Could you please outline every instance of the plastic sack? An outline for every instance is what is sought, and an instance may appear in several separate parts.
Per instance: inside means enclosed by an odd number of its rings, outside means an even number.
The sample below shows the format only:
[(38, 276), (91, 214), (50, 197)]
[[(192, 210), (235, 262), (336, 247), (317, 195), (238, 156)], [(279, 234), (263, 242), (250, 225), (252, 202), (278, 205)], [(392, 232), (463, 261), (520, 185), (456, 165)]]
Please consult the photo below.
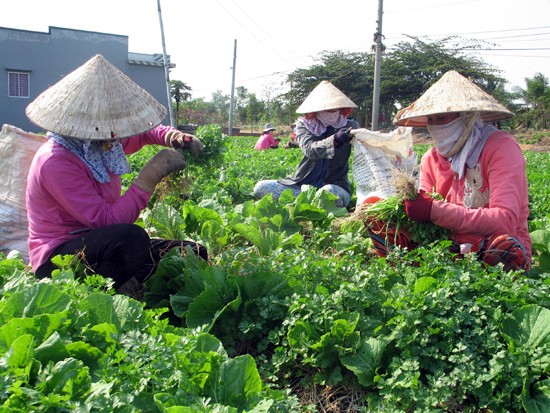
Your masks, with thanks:
[(353, 175), (356, 186), (357, 205), (361, 205), (366, 198), (373, 196), (381, 198), (387, 198), (395, 194), (395, 189), (392, 184), (391, 178), (396, 169), (415, 175), (418, 173), (417, 156), (413, 149), (412, 128), (408, 127), (400, 127), (388, 133), (374, 132), (367, 129), (355, 129), (350, 132), (354, 135), (352, 142), (354, 148), (353, 167)]
[(47, 137), (27, 132), (8, 124), (4, 124), (0, 133), (0, 169), (2, 173), (0, 177), (0, 251), (7, 253), (12, 250), (18, 250), (26, 261), (28, 255), (28, 224), (26, 212), (25, 198), (27, 177), (34, 154), (47, 139)]

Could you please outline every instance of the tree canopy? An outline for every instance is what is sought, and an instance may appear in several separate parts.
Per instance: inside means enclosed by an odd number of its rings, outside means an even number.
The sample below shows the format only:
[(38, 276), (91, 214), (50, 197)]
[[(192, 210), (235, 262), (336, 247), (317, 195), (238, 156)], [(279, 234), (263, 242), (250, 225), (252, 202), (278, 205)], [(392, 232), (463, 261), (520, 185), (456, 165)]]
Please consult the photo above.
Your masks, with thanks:
[[(527, 87), (511, 93), (505, 90), (506, 79), (501, 76), (502, 71), (470, 53), (483, 46), (477, 41), (459, 38), (454, 36), (435, 41), (410, 36), (407, 40), (399, 43), (382, 55), (381, 65), (379, 110), (385, 120), (385, 127), (390, 126), (391, 121), (398, 110), (414, 101), (447, 71), (455, 70), (468, 78), (519, 115), (507, 122), (511, 125), (529, 125), (548, 128), (550, 121), (550, 91), (548, 79), (541, 74), (532, 79), (526, 79)], [(287, 92), (278, 94), (270, 94), (265, 102), (242, 86), (236, 88), (234, 120), (241, 126), (254, 128), (266, 121), (279, 125), (292, 123), (297, 116), (295, 111), (311, 91), (323, 80), (329, 80), (359, 106), (354, 115), (363, 127), (369, 127), (372, 112), (375, 58), (373, 52), (322, 51), (314, 64), (307, 68), (299, 68), (288, 74), (285, 81)], [(229, 115), (229, 97), (218, 90), (212, 97), (212, 101), (208, 106), (209, 117), (227, 122)], [(182, 102), (183, 107), (193, 107), (193, 100)], [(190, 113), (184, 109), (181, 113)], [(190, 122), (199, 123), (190, 118)]]
[[(476, 44), (472, 44), (450, 37), (434, 42), (429, 42), (411, 36), (410, 40), (398, 43), (394, 49), (384, 54), (381, 63), (380, 90), (380, 112), (390, 119), (400, 107), (406, 106), (416, 99), (448, 70), (456, 70), (473, 81), (488, 92), (505, 103), (510, 100), (504, 89), (506, 80), (499, 75), (499, 70), (472, 56), (465, 54), (463, 50), (475, 48)], [(374, 74), (374, 56), (370, 53), (347, 53), (337, 51), (320, 53), (319, 63), (305, 69), (299, 69), (289, 74), (287, 80), (291, 87), (286, 96), (290, 105), (297, 107), (321, 80), (329, 80), (359, 106), (356, 115), (361, 124), (366, 125), (372, 114)]]

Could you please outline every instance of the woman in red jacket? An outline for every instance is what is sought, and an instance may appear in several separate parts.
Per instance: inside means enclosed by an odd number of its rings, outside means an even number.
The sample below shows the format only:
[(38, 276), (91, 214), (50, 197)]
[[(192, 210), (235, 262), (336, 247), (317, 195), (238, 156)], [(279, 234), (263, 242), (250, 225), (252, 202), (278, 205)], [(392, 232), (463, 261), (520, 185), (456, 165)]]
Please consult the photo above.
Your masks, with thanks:
[[(416, 200), (405, 202), (407, 216), (417, 222), (430, 222), (451, 231), (451, 238), (463, 254), (473, 252), (481, 259), (491, 265), (502, 263), (507, 270), (529, 269), (532, 255), (527, 219), (529, 214), (526, 163), (520, 147), (512, 136), (499, 130), (490, 123), (510, 118), (513, 114), (475, 84), (455, 71), (448, 71), (416, 101), (396, 114), (396, 125), (401, 126), (426, 127), (433, 141), (433, 147), (423, 156), (420, 166), (420, 190)], [(373, 233), (375, 242), (382, 254), (392, 246)], [(435, 200), (427, 194), (434, 192), (442, 196), (444, 200)]]

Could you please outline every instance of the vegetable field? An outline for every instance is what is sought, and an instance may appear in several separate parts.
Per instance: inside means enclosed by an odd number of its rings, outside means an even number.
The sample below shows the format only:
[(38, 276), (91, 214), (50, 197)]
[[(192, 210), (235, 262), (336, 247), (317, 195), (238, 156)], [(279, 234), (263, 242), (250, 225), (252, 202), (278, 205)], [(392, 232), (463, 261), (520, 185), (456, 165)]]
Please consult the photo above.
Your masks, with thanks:
[[(114, 292), (112, 282), (76, 264), (72, 256), (56, 257), (60, 268), (51, 279), (38, 281), (19, 259), (0, 258), (0, 411), (7, 412), (424, 412), (550, 412), (550, 194), (548, 190), (550, 153), (527, 152), (534, 264), (530, 273), (506, 272), (500, 267), (485, 267), (471, 255), (460, 259), (449, 251), (450, 242), (444, 240), (424, 245), (413, 251), (395, 251), (386, 259), (377, 258), (361, 221), (345, 219), (354, 211), (335, 207), (330, 194), (316, 195), (312, 188), (296, 198), (286, 192), (277, 203), (269, 197), (253, 200), (252, 189), (258, 180), (291, 175), (302, 156), (298, 149), (254, 151), (255, 137), (222, 137), (221, 129), (212, 124), (196, 131), (207, 147), (200, 159), (189, 158), (186, 170), (161, 184), (139, 222), (156, 237), (190, 239), (200, 242), (209, 249), (209, 263), (172, 250), (146, 284), (143, 303)], [(146, 148), (130, 158), (134, 173), (123, 179), (127, 186), (156, 148)]]

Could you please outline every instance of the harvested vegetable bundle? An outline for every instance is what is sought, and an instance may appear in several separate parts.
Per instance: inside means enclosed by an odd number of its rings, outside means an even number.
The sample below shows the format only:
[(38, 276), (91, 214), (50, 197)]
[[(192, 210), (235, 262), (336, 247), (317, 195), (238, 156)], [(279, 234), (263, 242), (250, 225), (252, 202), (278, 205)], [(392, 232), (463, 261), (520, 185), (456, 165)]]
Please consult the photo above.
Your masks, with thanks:
[(192, 191), (192, 179), (182, 173), (176, 174), (175, 173), (170, 175), (164, 179), (157, 185), (156, 192), (156, 196), (159, 200), (163, 200), (167, 198), (174, 197), (179, 198), (184, 200), (190, 197), (186, 194)]
[[(430, 243), (439, 240), (448, 238), (450, 232), (430, 222), (415, 222), (408, 217), (405, 211), (404, 200), (414, 200), (418, 195), (418, 187), (415, 177), (402, 171), (396, 170), (393, 175), (392, 179), (392, 183), (395, 189), (395, 195), (381, 200), (373, 204), (364, 204), (361, 208), (359, 212), (361, 218), (366, 224), (374, 222), (380, 222), (384, 223), (386, 234), (393, 233), (396, 238), (400, 229), (405, 229), (415, 243), (420, 244)], [(437, 199), (443, 199), (436, 192), (429, 195)], [(390, 228), (395, 231), (389, 231)]]

